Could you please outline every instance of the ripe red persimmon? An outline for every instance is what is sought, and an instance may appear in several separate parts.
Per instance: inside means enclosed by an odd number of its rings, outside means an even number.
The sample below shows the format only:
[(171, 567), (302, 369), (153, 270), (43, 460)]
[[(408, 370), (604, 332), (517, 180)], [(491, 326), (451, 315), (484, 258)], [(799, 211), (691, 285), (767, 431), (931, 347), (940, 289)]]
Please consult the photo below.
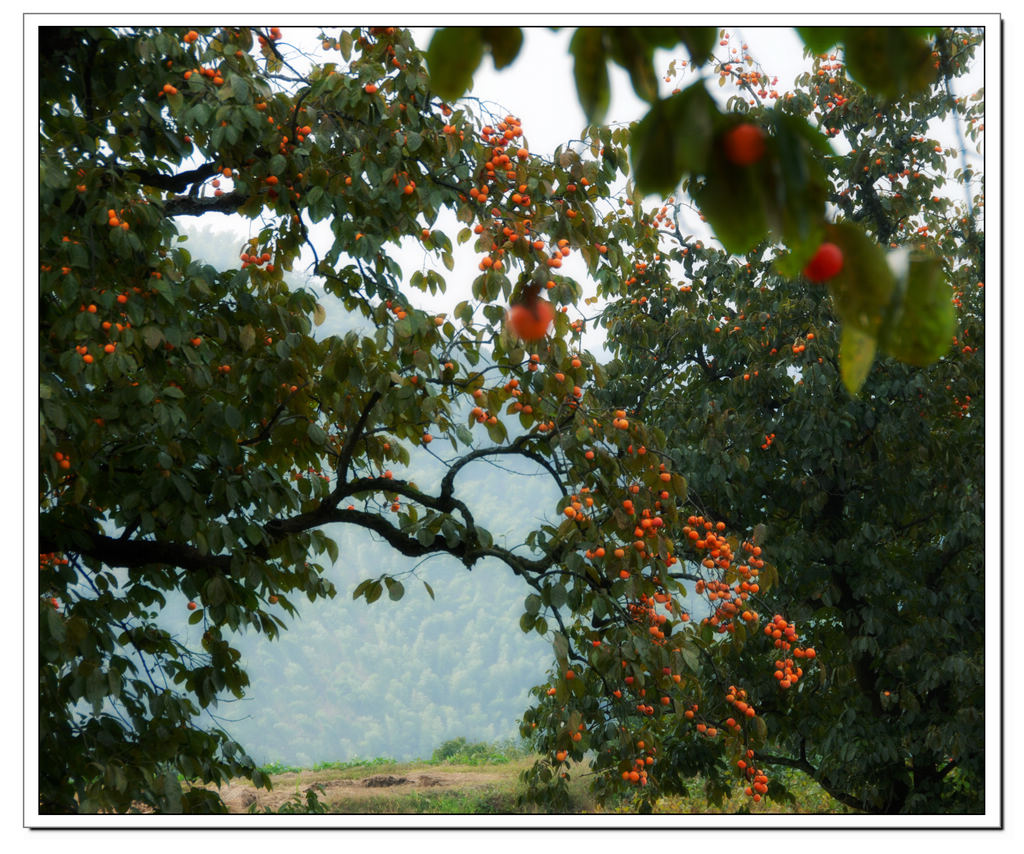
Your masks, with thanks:
[(726, 157), (731, 163), (741, 166), (748, 166), (760, 160), (765, 151), (765, 136), (760, 127), (751, 123), (742, 123), (729, 130), (723, 138), (723, 144)]
[(803, 271), (806, 278), (814, 282), (824, 282), (838, 274), (842, 269), (844, 261), (842, 250), (835, 243), (825, 242), (820, 246)]
[(506, 321), (509, 328), (517, 337), (526, 341), (538, 340), (544, 338), (554, 319), (554, 309), (548, 301), (541, 299), (537, 299), (532, 306), (518, 304), (510, 307), (506, 316)]

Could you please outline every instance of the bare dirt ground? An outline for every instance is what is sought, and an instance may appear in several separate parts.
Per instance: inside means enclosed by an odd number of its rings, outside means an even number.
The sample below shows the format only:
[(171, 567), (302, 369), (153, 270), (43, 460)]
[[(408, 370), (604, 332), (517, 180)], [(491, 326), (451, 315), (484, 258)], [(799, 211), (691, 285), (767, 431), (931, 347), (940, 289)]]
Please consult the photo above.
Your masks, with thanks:
[(275, 811), (298, 794), (304, 803), (306, 791), (317, 784), (324, 786), (324, 791), (316, 790), (319, 799), (326, 804), (343, 799), (348, 802), (371, 801), (385, 793), (398, 796), (416, 791), (442, 793), (448, 790), (464, 792), (468, 790), (487, 787), (508, 779), (508, 773), (483, 769), (468, 771), (431, 770), (426, 772), (414, 771), (387, 773), (373, 773), (363, 777), (347, 778), (332, 777), (330, 772), (305, 771), (272, 776), (273, 789), (269, 791), (241, 783), (231, 783), (221, 788), (220, 793), (231, 814), (247, 814), (253, 806), (260, 812), (269, 809)]

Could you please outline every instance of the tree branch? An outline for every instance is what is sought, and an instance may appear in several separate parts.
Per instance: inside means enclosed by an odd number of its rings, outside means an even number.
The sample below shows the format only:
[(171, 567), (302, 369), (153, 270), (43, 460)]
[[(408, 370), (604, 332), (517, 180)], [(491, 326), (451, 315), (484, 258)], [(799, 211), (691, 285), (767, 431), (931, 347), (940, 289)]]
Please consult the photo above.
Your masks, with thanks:
[(127, 167), (120, 170), (122, 174), (135, 176), (141, 184), (170, 192), (182, 193), (220, 172), (218, 165), (212, 162), (207, 162), (192, 170), (170, 175), (158, 172)]
[(355, 425), (349, 434), (340, 452), (337, 470), (338, 474), (338, 484), (327, 501), (335, 507), (340, 503), (347, 480), (348, 471), (356, 444), (362, 436), (368, 419), (373, 409), (382, 396), (382, 392), (374, 391), (368, 399)]
[(762, 763), (793, 768), (805, 772), (821, 786), (831, 797), (849, 807), (858, 811), (863, 811), (863, 803), (851, 795), (835, 788), (819, 777), (818, 770), (813, 767), (807, 759), (803, 744), (801, 748), (801, 758), (797, 759), (785, 756), (779, 756), (768, 754), (758, 753), (758, 758)]
[(568, 494), (564, 485), (558, 473), (545, 458), (539, 454), (523, 447), (529, 437), (525, 435), (518, 437), (510, 446), (483, 448), (475, 450), (464, 456), (454, 463), (444, 477), (441, 484), (441, 496), (450, 498), (453, 494), (455, 477), (461, 469), (471, 462), (490, 456), (509, 455), (519, 455), (538, 463), (550, 473), (564, 496)]
[(179, 196), (163, 203), (163, 209), (166, 216), (170, 218), (178, 216), (199, 216), (212, 212), (218, 212), (227, 214), (234, 213), (247, 201), (248, 197), (236, 192), (231, 192), (223, 195), (210, 198), (202, 198), (187, 196)]
[(178, 543), (155, 540), (123, 539), (110, 537), (99, 533), (78, 530), (58, 539), (40, 531), (40, 552), (69, 550), (98, 560), (111, 567), (136, 567), (154, 564), (175, 566), (189, 572), (197, 572), (211, 575), (217, 573), (229, 574), (233, 560), (231, 555), (204, 554), (194, 547)]

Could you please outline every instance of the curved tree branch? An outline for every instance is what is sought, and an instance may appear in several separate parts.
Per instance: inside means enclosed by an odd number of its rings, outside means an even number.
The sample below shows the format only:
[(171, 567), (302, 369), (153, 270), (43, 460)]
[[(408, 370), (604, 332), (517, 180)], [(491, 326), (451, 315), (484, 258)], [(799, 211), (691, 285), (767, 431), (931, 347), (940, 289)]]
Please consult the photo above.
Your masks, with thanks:
[(852, 795), (837, 789), (821, 778), (817, 769), (815, 769), (807, 759), (802, 744), (801, 751), (801, 756), (798, 760), (791, 757), (759, 753), (758, 758), (761, 763), (789, 767), (805, 772), (813, 779), (834, 799), (859, 812), (863, 810), (864, 804)]

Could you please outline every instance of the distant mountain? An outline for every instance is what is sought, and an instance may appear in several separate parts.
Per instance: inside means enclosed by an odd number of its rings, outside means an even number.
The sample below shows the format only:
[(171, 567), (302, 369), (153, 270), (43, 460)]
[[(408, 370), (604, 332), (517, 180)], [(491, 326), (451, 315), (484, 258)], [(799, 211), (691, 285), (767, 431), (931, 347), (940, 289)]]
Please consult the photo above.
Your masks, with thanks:
[[(524, 636), (518, 624), (528, 589), (505, 565), (488, 559), (469, 571), (455, 559), (440, 555), (420, 564), (415, 573), (433, 587), (434, 601), (415, 578), (402, 578), (407, 595), (396, 603), (384, 597), (371, 605), (351, 599), (351, 590), (364, 578), (410, 570), (416, 565), (361, 529), (336, 524), (329, 531), (340, 544), (340, 559), (328, 574), (339, 590), (334, 601), (296, 603), (302, 615), (274, 643), (252, 633), (238, 639), (252, 683), (244, 700), (218, 706), (219, 720), (258, 762), (279, 761), (295, 764), (385, 756), (400, 759), (427, 757), (444, 740), (462, 735), (473, 741), (489, 741), (518, 736), (518, 718), (527, 706), (527, 689), (542, 681), (552, 658), (549, 644), (537, 635)], [(558, 493), (540, 477), (512, 474), (481, 461), (458, 475), (459, 492), (498, 543), (516, 544), (534, 524), (540, 508), (554, 506)]]

